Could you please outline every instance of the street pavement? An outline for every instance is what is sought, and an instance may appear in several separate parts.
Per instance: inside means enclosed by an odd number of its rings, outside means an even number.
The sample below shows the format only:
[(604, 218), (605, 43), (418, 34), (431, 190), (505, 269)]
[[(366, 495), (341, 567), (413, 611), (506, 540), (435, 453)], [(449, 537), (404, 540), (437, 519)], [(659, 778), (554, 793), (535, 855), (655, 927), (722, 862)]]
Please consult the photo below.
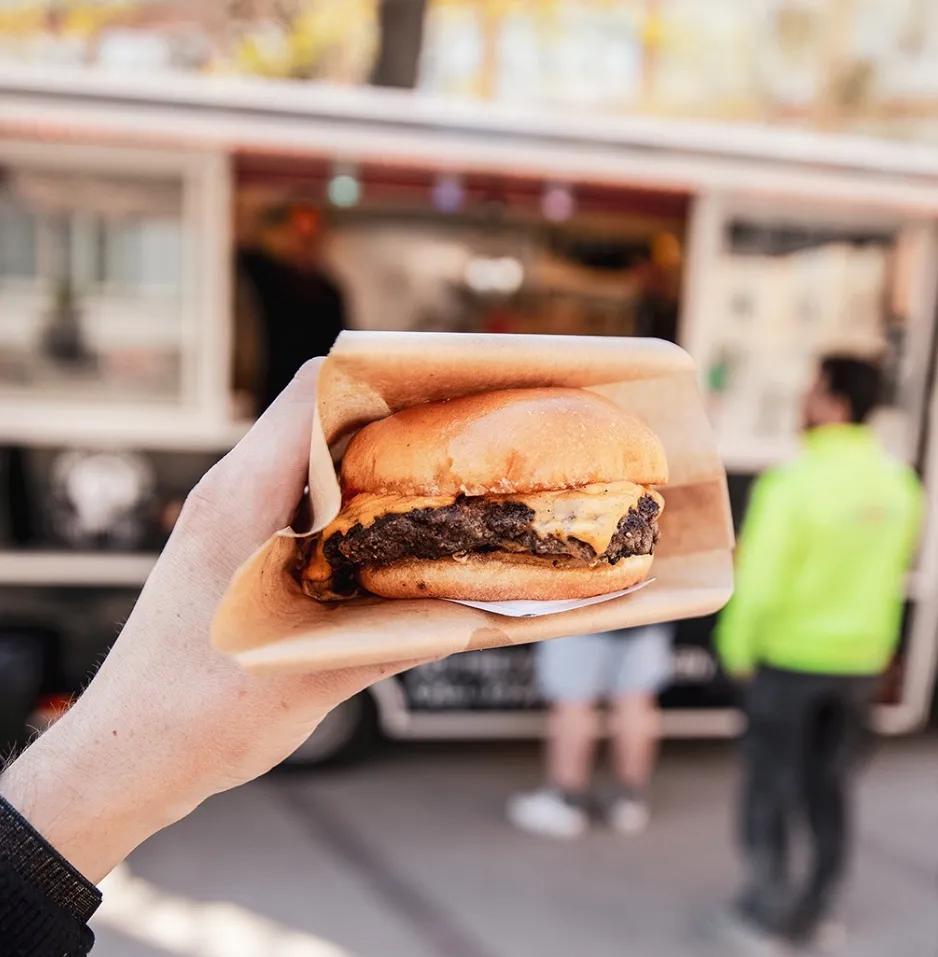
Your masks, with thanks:
[[(366, 763), (340, 770), (278, 773), (207, 802), (191, 816), (147, 842), (104, 884), (105, 902), (92, 924), (98, 937), (94, 957), (622, 957), (691, 957), (708, 954), (701, 928), (732, 892), (738, 873), (732, 842), (731, 814), (737, 782), (734, 750), (728, 743), (668, 743), (654, 789), (654, 819), (646, 833), (629, 839), (598, 829), (576, 842), (558, 842), (516, 833), (503, 820), (506, 795), (538, 783), (538, 750), (530, 744), (389, 745)], [(861, 783), (857, 852), (841, 912), (847, 935), (838, 952), (847, 957), (938, 957), (938, 736), (882, 741)]]

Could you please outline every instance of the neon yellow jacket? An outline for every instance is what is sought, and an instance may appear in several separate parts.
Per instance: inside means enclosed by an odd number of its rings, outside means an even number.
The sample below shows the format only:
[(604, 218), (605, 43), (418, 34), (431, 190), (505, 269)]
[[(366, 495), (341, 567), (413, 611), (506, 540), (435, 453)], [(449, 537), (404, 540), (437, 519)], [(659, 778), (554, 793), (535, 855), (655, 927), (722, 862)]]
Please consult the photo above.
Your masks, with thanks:
[(716, 638), (719, 654), (728, 673), (744, 674), (760, 663), (790, 670), (838, 674), (874, 674), (886, 668), (899, 637), (905, 574), (915, 549), (923, 511), (923, 491), (913, 471), (884, 454), (869, 428), (858, 425), (833, 425), (814, 429), (805, 436), (805, 452), (790, 465), (769, 471), (756, 481), (738, 545), (735, 595), (719, 619)]

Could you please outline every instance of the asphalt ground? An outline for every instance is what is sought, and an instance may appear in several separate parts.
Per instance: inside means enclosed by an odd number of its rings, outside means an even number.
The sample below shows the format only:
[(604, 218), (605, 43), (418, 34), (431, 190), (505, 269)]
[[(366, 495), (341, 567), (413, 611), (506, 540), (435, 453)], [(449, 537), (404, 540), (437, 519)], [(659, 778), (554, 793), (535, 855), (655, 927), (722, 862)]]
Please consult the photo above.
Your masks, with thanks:
[[(685, 957), (707, 953), (700, 929), (731, 895), (739, 875), (730, 822), (737, 784), (736, 752), (728, 742), (666, 744), (655, 786), (652, 824), (644, 834), (626, 839), (599, 827), (575, 842), (558, 842), (517, 833), (503, 820), (506, 796), (537, 783), (540, 757), (534, 744), (389, 745), (364, 764), (339, 770), (279, 773), (209, 801), (187, 819), (149, 840), (104, 884), (105, 902), (93, 923), (98, 939), (94, 957), (568, 957)], [(838, 952), (849, 957), (937, 957), (938, 942), (938, 736), (881, 741), (861, 780), (857, 818), (858, 845), (840, 915), (847, 932)]]

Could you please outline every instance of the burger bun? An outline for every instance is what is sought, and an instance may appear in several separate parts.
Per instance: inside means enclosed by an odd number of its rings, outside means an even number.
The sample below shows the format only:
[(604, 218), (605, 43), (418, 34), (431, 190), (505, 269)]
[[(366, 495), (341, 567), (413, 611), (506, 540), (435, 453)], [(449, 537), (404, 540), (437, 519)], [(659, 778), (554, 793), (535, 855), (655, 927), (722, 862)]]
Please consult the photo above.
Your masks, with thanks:
[(342, 463), (341, 480), (346, 497), (360, 493), (407, 496), (426, 496), (508, 494), (567, 489), (590, 484), (629, 481), (643, 485), (666, 484), (669, 475), (661, 441), (649, 427), (600, 394), (577, 388), (527, 388), (474, 394), (442, 402), (411, 407), (363, 427), (350, 442)]
[(359, 573), (360, 582), (369, 592), (387, 598), (444, 598), (479, 601), (583, 599), (629, 588), (648, 576), (653, 560), (652, 555), (641, 555), (624, 558), (614, 565), (599, 563), (592, 566), (575, 559), (563, 557), (540, 557), (522, 553), (490, 552), (468, 555), (463, 559), (405, 559), (382, 567), (363, 567)]

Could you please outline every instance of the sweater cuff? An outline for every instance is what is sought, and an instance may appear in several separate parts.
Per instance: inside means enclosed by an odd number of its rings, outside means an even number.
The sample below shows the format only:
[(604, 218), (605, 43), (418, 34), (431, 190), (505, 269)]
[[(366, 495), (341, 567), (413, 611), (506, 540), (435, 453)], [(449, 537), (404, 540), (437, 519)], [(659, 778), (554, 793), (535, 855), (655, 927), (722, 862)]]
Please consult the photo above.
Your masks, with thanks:
[(100, 904), (102, 896), (99, 890), (82, 875), (61, 855), (6, 801), (0, 796), (0, 860), (24, 882), (30, 885), (49, 902), (80, 924), (86, 924)]

